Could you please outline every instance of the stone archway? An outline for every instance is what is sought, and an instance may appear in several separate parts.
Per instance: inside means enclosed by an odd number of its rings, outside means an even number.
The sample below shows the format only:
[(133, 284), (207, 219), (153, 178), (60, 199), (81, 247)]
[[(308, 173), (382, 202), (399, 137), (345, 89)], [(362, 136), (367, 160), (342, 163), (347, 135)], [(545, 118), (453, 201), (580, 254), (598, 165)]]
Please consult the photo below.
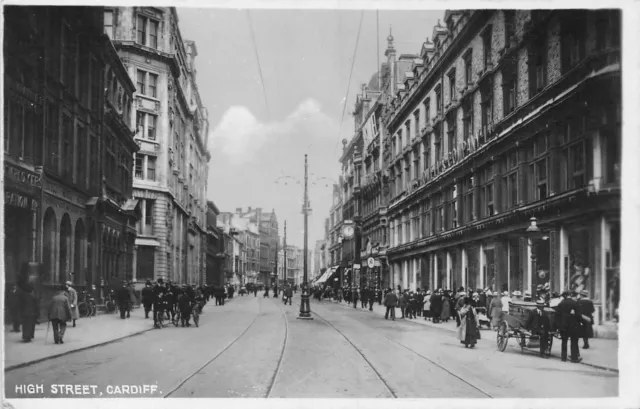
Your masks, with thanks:
[(84, 286), (86, 281), (85, 272), (85, 230), (84, 223), (80, 217), (76, 222), (74, 238), (74, 245), (73, 282), (77, 285)]
[(69, 280), (71, 271), (70, 259), (72, 242), (71, 243), (72, 233), (71, 223), (69, 215), (65, 213), (62, 218), (60, 226), (59, 253), (59, 274), (58, 281), (62, 283)]
[(43, 225), (43, 235), (42, 242), (43, 248), (42, 257), (44, 276), (43, 278), (45, 282), (53, 282), (56, 275), (56, 247), (58, 227), (55, 212), (50, 206), (45, 213)]

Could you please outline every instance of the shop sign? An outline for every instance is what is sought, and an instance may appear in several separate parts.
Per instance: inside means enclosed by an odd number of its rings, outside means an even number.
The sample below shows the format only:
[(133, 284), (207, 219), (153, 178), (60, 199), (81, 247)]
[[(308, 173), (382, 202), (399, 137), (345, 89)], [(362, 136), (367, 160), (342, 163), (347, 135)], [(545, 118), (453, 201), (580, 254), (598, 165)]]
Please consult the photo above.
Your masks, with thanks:
[(369, 257), (367, 261), (367, 265), (369, 268), (373, 268), (374, 266), (374, 259), (371, 257)]
[(356, 270), (361, 268), (361, 265), (359, 264), (353, 264), (353, 269)]
[(424, 184), (429, 180), (436, 177), (456, 164), (470, 154), (476, 151), (480, 145), (477, 133), (476, 135), (471, 137), (466, 141), (464, 141), (438, 161), (434, 165), (430, 167), (429, 172), (424, 172), (422, 180)]
[(380, 261), (378, 260), (374, 260), (374, 266), (376, 267), (380, 267), (381, 265)]
[(73, 194), (68, 190), (59, 187), (48, 182), (47, 181), (44, 185), (45, 192), (57, 198), (67, 200), (65, 201), (73, 202), (77, 204), (83, 208), (86, 204), (86, 200), (83, 200), (80, 196)]
[(5, 205), (26, 209), (33, 211), (37, 211), (38, 207), (38, 201), (34, 200), (34, 199), (12, 191), (5, 190)]
[(19, 167), (13, 165), (9, 163), (4, 163), (4, 173), (5, 181), (9, 181), (16, 185), (34, 189), (42, 187), (42, 177), (38, 174)]

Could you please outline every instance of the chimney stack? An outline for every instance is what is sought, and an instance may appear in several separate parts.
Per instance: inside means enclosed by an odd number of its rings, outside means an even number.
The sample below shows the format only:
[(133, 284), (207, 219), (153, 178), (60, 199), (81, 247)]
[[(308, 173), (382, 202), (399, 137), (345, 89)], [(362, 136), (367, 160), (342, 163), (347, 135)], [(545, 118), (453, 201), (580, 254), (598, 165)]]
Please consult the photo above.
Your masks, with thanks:
[(237, 214), (241, 214), (242, 212), (242, 208), (236, 208), (236, 212)]

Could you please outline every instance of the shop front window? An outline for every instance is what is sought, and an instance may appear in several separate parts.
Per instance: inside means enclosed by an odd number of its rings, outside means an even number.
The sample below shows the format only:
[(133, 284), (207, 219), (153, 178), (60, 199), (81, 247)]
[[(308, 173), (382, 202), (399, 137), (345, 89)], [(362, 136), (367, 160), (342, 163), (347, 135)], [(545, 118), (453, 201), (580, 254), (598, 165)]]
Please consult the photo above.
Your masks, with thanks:
[(568, 281), (565, 285), (565, 288), (569, 288), (570, 290), (579, 292), (583, 290), (589, 291), (595, 301), (600, 301), (601, 299), (599, 292), (594, 292), (594, 283), (593, 268), (590, 256), (593, 252), (590, 242), (590, 233), (587, 228), (571, 230), (568, 235), (569, 265), (569, 270), (565, 276)]
[(619, 222), (610, 227), (610, 248), (605, 255), (606, 278), (605, 311), (604, 321), (610, 321), (619, 322), (618, 310), (620, 297), (620, 227)]
[(522, 292), (524, 287), (524, 277), (523, 270), (521, 264), (521, 259), (520, 255), (521, 249), (519, 239), (509, 241), (509, 278), (508, 291), (512, 292), (517, 290)]
[(467, 279), (466, 287), (470, 289), (477, 289), (477, 285), (480, 283), (479, 276), (479, 247), (472, 247), (467, 249), (467, 268), (466, 281)]

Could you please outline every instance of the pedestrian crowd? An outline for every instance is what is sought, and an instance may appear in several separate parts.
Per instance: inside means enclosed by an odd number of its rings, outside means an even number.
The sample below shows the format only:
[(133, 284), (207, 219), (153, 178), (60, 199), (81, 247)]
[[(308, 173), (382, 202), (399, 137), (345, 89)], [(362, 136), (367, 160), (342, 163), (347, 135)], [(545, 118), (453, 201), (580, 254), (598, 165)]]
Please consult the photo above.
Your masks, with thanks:
[[(489, 288), (472, 290), (461, 287), (455, 292), (439, 288), (432, 291), (425, 288), (415, 291), (398, 287), (381, 290), (377, 287), (373, 288), (341, 287), (334, 288), (315, 286), (312, 292), (314, 299), (320, 301), (328, 299), (347, 303), (357, 309), (360, 300), (360, 308), (372, 310), (373, 302), (386, 306), (385, 319), (396, 320), (396, 308), (400, 309), (401, 319), (416, 319), (420, 317), (435, 324), (445, 323), (451, 320), (456, 322), (458, 340), (468, 348), (473, 348), (481, 337), (480, 330), (481, 325), (485, 325), (496, 332), (504, 321), (504, 315), (510, 313), (510, 304), (534, 305), (530, 292), (492, 292)], [(567, 344), (571, 344), (569, 358), (573, 362), (580, 362), (579, 339), (583, 338), (583, 349), (590, 348), (589, 339), (594, 337), (593, 330), (595, 308), (587, 290), (572, 292), (566, 291), (561, 294), (551, 292), (548, 284), (536, 286), (535, 308), (528, 308), (529, 313), (523, 326), (540, 340), (540, 356), (547, 357), (545, 353), (551, 332), (556, 330), (561, 339), (561, 360), (568, 361)]]

